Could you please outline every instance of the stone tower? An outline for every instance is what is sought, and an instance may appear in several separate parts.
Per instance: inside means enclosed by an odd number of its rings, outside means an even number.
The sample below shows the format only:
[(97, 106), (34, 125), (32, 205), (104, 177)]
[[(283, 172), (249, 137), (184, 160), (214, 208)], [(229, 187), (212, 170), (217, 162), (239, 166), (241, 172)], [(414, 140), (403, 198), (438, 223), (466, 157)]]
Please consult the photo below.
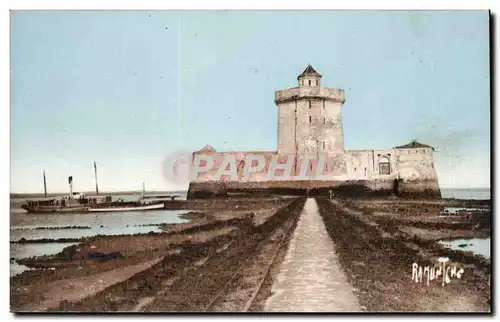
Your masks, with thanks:
[[(344, 102), (344, 91), (340, 89), (321, 87), (322, 76), (310, 65), (296, 78), (299, 86), (275, 92), (275, 97), (278, 113), (278, 151), (216, 151), (209, 146), (193, 153), (193, 157), (199, 155), (199, 163), (195, 163), (198, 158), (193, 158), (193, 165), (203, 168), (209, 163), (203, 158), (212, 157), (213, 166), (196, 173), (196, 177), (190, 181), (187, 199), (221, 196), (227, 197), (231, 193), (247, 195), (287, 194), (306, 195), (321, 195), (326, 196), (333, 192), (338, 196), (352, 197), (374, 195), (395, 195), (402, 196), (440, 198), (441, 194), (435, 169), (434, 148), (430, 146), (416, 142), (387, 149), (345, 150), (341, 112), (341, 108)], [(264, 158), (264, 166), (246, 176), (244, 166), (258, 167), (254, 162), (257, 155), (260, 159), (259, 166)], [(236, 171), (229, 175), (226, 160), (232, 161), (228, 165)]]
[(278, 154), (294, 154), (323, 152), (321, 153), (344, 155), (344, 144), (341, 114), (341, 107), (344, 102), (344, 91), (340, 89), (321, 87), (321, 75), (309, 64), (306, 69), (298, 76), (298, 87), (277, 91), (275, 95), (275, 102), (278, 107)]

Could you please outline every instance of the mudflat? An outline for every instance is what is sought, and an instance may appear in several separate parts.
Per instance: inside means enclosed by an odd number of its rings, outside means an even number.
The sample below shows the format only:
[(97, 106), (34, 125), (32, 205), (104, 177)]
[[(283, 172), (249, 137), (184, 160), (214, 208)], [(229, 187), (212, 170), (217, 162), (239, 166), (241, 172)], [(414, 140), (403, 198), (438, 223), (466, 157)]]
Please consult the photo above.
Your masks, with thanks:
[[(460, 311), (490, 312), (490, 259), (473, 253), (445, 248), (437, 242), (441, 239), (455, 237), (490, 237), (490, 202), (443, 200), (365, 199), (291, 198), (270, 198), (199, 200), (184, 204), (178, 208), (193, 210), (186, 216), (188, 223), (161, 225), (161, 232), (131, 235), (89, 237), (57, 254), (20, 260), (21, 264), (34, 268), (11, 278), (11, 312), (40, 311), (81, 312), (196, 312), (287, 311), (433, 311), (437, 312)], [(449, 264), (464, 268), (464, 273), (443, 286), (440, 279), (417, 283), (412, 278), (412, 264), (434, 266), (440, 257), (449, 257)], [(331, 294), (306, 307), (299, 307), (296, 300), (278, 300), (287, 289), (282, 282), (287, 279), (300, 289), (293, 294)], [(464, 207), (476, 209), (456, 212), (445, 211), (445, 207)], [(314, 277), (318, 284), (305, 286), (301, 282)], [(117, 255), (99, 259), (92, 255), (97, 253)]]

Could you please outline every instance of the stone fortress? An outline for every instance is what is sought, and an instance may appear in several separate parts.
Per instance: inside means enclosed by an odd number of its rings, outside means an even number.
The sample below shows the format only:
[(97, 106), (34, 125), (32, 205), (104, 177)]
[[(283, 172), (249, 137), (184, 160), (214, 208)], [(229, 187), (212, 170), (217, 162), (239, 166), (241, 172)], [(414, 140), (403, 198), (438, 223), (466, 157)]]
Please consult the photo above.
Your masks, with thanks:
[[(341, 111), (342, 106), (345, 101), (343, 89), (321, 87), (322, 76), (310, 64), (298, 77), (298, 87), (276, 91), (275, 100), (278, 110), (278, 151), (218, 152), (209, 145), (192, 155), (210, 155), (215, 161), (212, 169), (199, 174), (189, 185), (188, 198), (223, 196), (235, 194), (262, 194), (273, 193), (296, 194), (327, 194), (344, 195), (353, 197), (371, 195), (395, 195), (399, 196), (441, 198), (436, 172), (434, 168), (434, 148), (416, 141), (389, 149), (345, 150)], [(326, 156), (325, 169), (328, 179), (314, 180), (310, 176), (300, 180), (273, 180), (267, 176), (273, 157), (279, 159), (278, 163), (287, 162), (289, 155), (321, 154)], [(242, 171), (248, 154), (261, 155), (266, 161), (265, 167), (260, 171), (243, 176)], [(217, 170), (227, 155), (235, 158), (237, 166), (237, 176), (224, 175), (220, 177), (215, 176)], [(293, 167), (293, 174), (298, 174), (300, 167), (296, 157)], [(308, 176), (314, 165), (312, 161), (311, 168), (307, 170)]]

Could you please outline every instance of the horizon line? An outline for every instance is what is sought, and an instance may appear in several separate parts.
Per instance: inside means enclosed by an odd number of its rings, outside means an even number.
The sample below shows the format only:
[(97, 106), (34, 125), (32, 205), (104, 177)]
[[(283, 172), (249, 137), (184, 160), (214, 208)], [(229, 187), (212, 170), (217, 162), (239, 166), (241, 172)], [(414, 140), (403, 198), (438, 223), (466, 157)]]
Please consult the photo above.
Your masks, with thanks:
[[(113, 191), (99, 191), (99, 195), (103, 194), (112, 193), (142, 193), (142, 190), (115, 190)], [(186, 192), (189, 190), (185, 189), (186, 190), (180, 189), (182, 190), (152, 190), (146, 191), (146, 195), (148, 193), (163, 193), (182, 192)], [(42, 192), (10, 192), (10, 195), (27, 195), (44, 194), (43, 190)], [(68, 190), (65, 192), (47, 192), (47, 195), (54, 195), (69, 194)], [(96, 191), (81, 191), (77, 193), (93, 194), (96, 194)]]
[[(481, 186), (459, 187), (446, 186), (442, 186), (438, 189), (457, 189), (455, 190), (462, 189), (491, 189), (491, 186)], [(116, 193), (142, 193), (142, 190), (113, 190), (109, 191), (100, 191), (99, 194)], [(188, 189), (182, 189), (178, 190), (154, 190), (146, 191), (146, 193), (161, 193), (184, 192), (188, 192)], [(10, 195), (29, 195), (44, 194), (44, 192), (10, 192)], [(65, 192), (48, 192), (47, 195), (52, 195), (69, 194), (67, 191)], [(92, 194), (96, 194), (96, 191), (82, 191), (79, 193)]]

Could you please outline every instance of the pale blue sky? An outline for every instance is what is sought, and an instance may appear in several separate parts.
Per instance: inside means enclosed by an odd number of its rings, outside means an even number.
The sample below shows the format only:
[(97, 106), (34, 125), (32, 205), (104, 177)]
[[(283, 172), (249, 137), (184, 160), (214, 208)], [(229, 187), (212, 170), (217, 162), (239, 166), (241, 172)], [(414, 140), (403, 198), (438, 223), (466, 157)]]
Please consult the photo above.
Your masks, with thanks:
[(310, 62), (323, 76), (323, 86), (345, 88), (346, 102), (342, 108), (346, 149), (390, 148), (415, 139), (436, 147), (437, 169), (441, 185), (456, 187), (490, 186), (490, 154), (489, 57), (488, 12), (407, 12), (358, 11), (291, 12), (267, 11), (258, 12), (96, 11), (20, 12), (11, 12), (11, 192), (43, 192), (42, 169), (46, 168), (49, 191), (67, 191), (67, 175), (75, 176), (75, 190), (93, 190), (93, 160), (98, 162), (100, 190), (141, 189), (143, 179), (148, 189), (166, 190), (176, 188), (167, 184), (161, 173), (161, 162), (169, 152), (181, 148), (193, 150), (209, 144), (220, 150), (276, 150), (276, 108), (273, 91), (296, 86), (296, 77)]

